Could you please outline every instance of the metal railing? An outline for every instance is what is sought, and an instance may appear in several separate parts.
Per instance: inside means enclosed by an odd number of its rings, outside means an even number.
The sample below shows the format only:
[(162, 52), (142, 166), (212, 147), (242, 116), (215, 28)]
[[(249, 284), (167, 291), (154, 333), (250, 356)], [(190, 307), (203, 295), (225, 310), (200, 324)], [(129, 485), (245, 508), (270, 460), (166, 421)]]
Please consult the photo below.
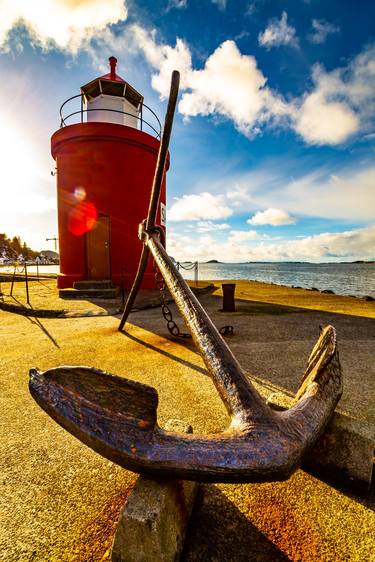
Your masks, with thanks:
[[(83, 100), (85, 94), (79, 94), (67, 99), (61, 106), (59, 111), (60, 117), (60, 128), (64, 127), (72, 123), (67, 123), (67, 121), (75, 116), (79, 116), (79, 122), (84, 124), (84, 115), (92, 111), (105, 111), (129, 116), (138, 120), (139, 122), (141, 131), (143, 131), (145, 126), (149, 128), (156, 137), (156, 138), (160, 139), (161, 135), (161, 122), (154, 111), (144, 103), (141, 103), (139, 115), (119, 110), (103, 108), (98, 109), (84, 109)], [(80, 108), (66, 115), (63, 114), (63, 109), (68, 103), (78, 99), (80, 97)], [(154, 125), (144, 118), (144, 112), (145, 112), (151, 116), (146, 119), (154, 118)]]
[[(27, 262), (25, 261), (22, 268), (18, 262), (14, 263), (14, 268), (11, 285), (10, 296), (13, 296), (13, 290), (15, 279), (17, 274), (24, 275), (26, 294), (27, 303), (30, 307), (29, 290), (28, 279)], [(38, 276), (38, 281), (39, 279), (39, 274)]]
[(178, 271), (180, 271), (180, 268), (186, 271), (189, 271), (194, 270), (194, 280), (196, 288), (198, 285), (198, 273), (199, 275), (198, 266), (198, 261), (192, 263), (190, 262), (177, 262), (176, 265)]

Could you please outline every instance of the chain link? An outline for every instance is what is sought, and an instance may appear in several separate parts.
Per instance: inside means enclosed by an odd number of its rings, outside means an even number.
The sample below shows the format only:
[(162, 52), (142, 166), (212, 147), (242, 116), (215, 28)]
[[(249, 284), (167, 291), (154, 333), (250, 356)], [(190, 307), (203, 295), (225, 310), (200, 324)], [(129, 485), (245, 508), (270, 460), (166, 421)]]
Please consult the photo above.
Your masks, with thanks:
[[(181, 332), (178, 326), (174, 320), (172, 313), (167, 303), (167, 299), (165, 287), (165, 282), (155, 262), (153, 264), (155, 276), (155, 280), (156, 286), (159, 291), (160, 300), (161, 304), (161, 308), (162, 314), (167, 324), (167, 328), (170, 334), (175, 337), (187, 338), (191, 338), (191, 333)], [(219, 330), (220, 334), (224, 336), (230, 336), (234, 334), (234, 330), (233, 326), (229, 325), (224, 325)]]
[(181, 332), (178, 326), (174, 320), (172, 313), (168, 305), (165, 287), (165, 283), (163, 278), (155, 262), (154, 261), (153, 268), (154, 266), (155, 280), (156, 286), (159, 291), (160, 300), (161, 304), (161, 309), (163, 316), (166, 321), (168, 330), (171, 335), (175, 337), (188, 338), (192, 338), (190, 333)]

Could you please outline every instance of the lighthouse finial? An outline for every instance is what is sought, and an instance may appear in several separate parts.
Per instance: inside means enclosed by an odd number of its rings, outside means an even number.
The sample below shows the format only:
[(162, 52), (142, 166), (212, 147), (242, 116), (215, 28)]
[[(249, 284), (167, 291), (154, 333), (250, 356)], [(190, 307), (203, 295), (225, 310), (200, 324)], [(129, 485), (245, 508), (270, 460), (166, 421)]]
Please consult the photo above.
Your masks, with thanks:
[(110, 56), (112, 57), (109, 57), (110, 69), (110, 79), (115, 80), (116, 78), (116, 68), (117, 60), (114, 56)]

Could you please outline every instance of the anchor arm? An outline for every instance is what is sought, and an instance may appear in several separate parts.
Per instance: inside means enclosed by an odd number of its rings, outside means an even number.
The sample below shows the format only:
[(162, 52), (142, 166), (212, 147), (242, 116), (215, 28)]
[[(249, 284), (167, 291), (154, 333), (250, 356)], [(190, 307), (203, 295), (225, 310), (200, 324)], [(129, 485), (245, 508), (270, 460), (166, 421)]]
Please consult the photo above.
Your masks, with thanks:
[[(327, 422), (340, 396), (341, 388), (341, 372), (336, 349), (335, 333), (333, 327), (327, 327), (321, 335), (311, 357), (307, 370), (307, 386), (295, 408), (283, 413), (276, 412), (253, 424), (244, 424), (223, 433), (211, 435), (181, 434), (166, 432), (157, 426), (157, 394), (154, 388), (88, 367), (60, 367), (43, 373), (35, 369), (30, 370), (30, 392), (39, 405), (58, 423), (83, 442), (103, 456), (125, 468), (148, 475), (174, 477), (207, 482), (262, 482), (287, 479), (297, 468)], [(311, 370), (314, 352), (318, 362)]]

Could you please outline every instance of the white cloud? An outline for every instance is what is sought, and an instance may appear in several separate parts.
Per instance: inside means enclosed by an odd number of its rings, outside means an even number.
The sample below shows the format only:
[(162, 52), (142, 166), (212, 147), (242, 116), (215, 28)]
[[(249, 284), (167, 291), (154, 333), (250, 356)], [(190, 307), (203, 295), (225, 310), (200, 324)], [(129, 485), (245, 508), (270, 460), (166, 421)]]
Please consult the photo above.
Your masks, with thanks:
[(337, 233), (324, 233), (313, 236), (309, 236), (299, 240), (293, 240), (281, 243), (268, 248), (268, 254), (275, 257), (275, 259), (306, 260), (316, 261), (330, 259), (369, 259), (374, 257), (375, 239), (375, 224), (370, 227)]
[(296, 240), (289, 240), (277, 243), (273, 240), (256, 242), (250, 238), (251, 245), (242, 240), (235, 242), (231, 241), (220, 243), (212, 237), (201, 237), (193, 242), (191, 238), (181, 236), (174, 234), (168, 237), (168, 251), (178, 260), (205, 261), (209, 259), (216, 259), (223, 261), (241, 262), (246, 261), (333, 261), (363, 259), (374, 259), (375, 247), (375, 225), (360, 229), (355, 229), (339, 233), (325, 233)]
[(327, 219), (363, 222), (375, 221), (375, 166), (354, 160), (350, 165), (337, 168), (325, 165), (320, 166), (302, 175), (300, 170), (306, 167), (306, 160), (300, 160), (268, 159), (260, 166), (248, 172), (237, 174), (227, 174), (219, 175), (214, 171), (192, 187), (196, 193), (204, 186), (216, 195), (221, 195), (228, 206), (237, 214), (253, 214), (259, 209), (273, 208), (286, 210), (290, 216), (311, 217), (319, 217)]
[(315, 85), (315, 91), (329, 100), (342, 100), (353, 108), (362, 115), (368, 115), (374, 111), (375, 67), (375, 45), (367, 48), (354, 58), (350, 62), (347, 66), (328, 72), (327, 73), (321, 65), (314, 65), (312, 74)]
[(374, 220), (375, 216), (375, 166), (369, 167), (363, 169), (354, 167), (343, 169), (339, 173), (322, 177), (319, 171), (290, 182), (282, 187), (276, 198), (283, 202), (290, 212), (335, 219)]
[(185, 9), (187, 6), (187, 0), (169, 0), (167, 8), (167, 12), (168, 11), (173, 8), (178, 9)]
[(257, 225), (269, 225), (276, 226), (287, 225), (296, 223), (296, 219), (283, 210), (274, 208), (269, 208), (264, 211), (259, 211), (251, 218), (246, 221), (248, 224)]
[(308, 39), (313, 43), (317, 44), (321, 44), (325, 42), (328, 35), (339, 32), (340, 28), (336, 26), (329, 22), (322, 20), (312, 19), (312, 27), (313, 31), (308, 35)]
[(215, 223), (211, 221), (200, 221), (195, 225), (191, 225), (191, 227), (195, 230), (200, 233), (213, 232), (224, 230), (226, 230), (230, 228), (229, 224), (225, 223)]
[(250, 2), (246, 9), (245, 14), (245, 16), (251, 16), (255, 14), (259, 9), (259, 5), (262, 4), (263, 0), (255, 0), (251, 2)]
[(211, 0), (213, 4), (215, 4), (220, 8), (218, 9), (224, 10), (226, 8), (227, 0)]
[(345, 141), (353, 134), (359, 130), (360, 124), (359, 118), (353, 110), (345, 103), (328, 101), (322, 93), (318, 90), (306, 96), (296, 115), (295, 124), (294, 128), (303, 138), (308, 144), (327, 144), (334, 145), (339, 144)]
[(226, 196), (234, 207), (243, 207), (245, 204), (247, 208), (250, 203), (251, 206), (252, 197), (249, 189), (249, 185), (242, 185), (239, 183), (235, 183), (234, 187), (229, 191), (227, 191)]
[(25, 26), (29, 33), (33, 42), (45, 48), (57, 48), (75, 53), (80, 47), (85, 42), (107, 26), (127, 18), (127, 9), (124, 0), (0, 0), (0, 46), (6, 50), (10, 31), (18, 26)]
[(181, 39), (177, 39), (175, 47), (156, 43), (155, 32), (149, 33), (138, 26), (132, 26), (136, 41), (150, 63), (157, 71), (152, 78), (152, 86), (164, 97), (168, 95), (171, 71), (176, 67), (181, 73), (181, 89), (183, 93), (178, 107), (180, 113), (187, 117), (193, 117), (199, 115), (221, 115), (231, 119), (241, 132), (249, 136), (255, 135), (267, 124), (292, 128), (309, 144), (328, 144), (335, 145), (345, 142), (355, 133), (368, 126), (369, 121), (368, 116), (374, 114), (375, 110), (371, 92), (374, 91), (374, 48), (367, 49), (357, 57), (346, 67), (327, 73), (319, 64), (313, 67), (314, 89), (291, 102), (287, 102), (281, 95), (266, 86), (267, 79), (258, 67), (255, 57), (241, 53), (234, 41), (225, 41), (208, 57), (202, 69), (198, 70), (193, 69), (190, 49)]
[(287, 24), (287, 14), (284, 10), (280, 20), (275, 19), (271, 20), (264, 32), (258, 35), (258, 41), (260, 45), (269, 49), (272, 47), (277, 47), (283, 45), (289, 46), (297, 48), (298, 46), (298, 41), (295, 28)]
[(256, 135), (266, 126), (290, 128), (300, 135), (307, 144), (322, 144), (335, 145), (345, 142), (360, 131), (368, 132), (375, 112), (375, 102), (372, 93), (375, 88), (375, 70), (374, 59), (375, 47), (369, 47), (351, 61), (347, 66), (327, 72), (318, 64), (312, 68), (313, 88), (298, 98), (288, 101), (280, 94), (267, 86), (267, 79), (259, 68), (254, 56), (241, 53), (234, 41), (225, 41), (207, 58), (202, 69), (193, 69), (190, 47), (181, 39), (177, 38), (174, 46), (158, 43), (156, 30), (148, 31), (138, 25), (130, 25), (116, 37), (107, 29), (95, 38), (102, 58), (103, 45), (108, 44), (115, 52), (141, 51), (150, 65), (155, 69), (152, 75), (152, 86), (163, 98), (168, 97), (172, 70), (177, 69), (181, 73), (180, 87), (182, 94), (178, 109), (187, 119), (196, 116), (220, 115), (231, 120), (240, 132), (250, 137)]
[(232, 230), (231, 232), (230, 230), (229, 242), (232, 243), (239, 243), (247, 241), (262, 240), (270, 238), (266, 235), (264, 235), (260, 234), (254, 230), (244, 231), (236, 230)]
[(232, 119), (240, 131), (247, 135), (255, 135), (266, 120), (279, 121), (291, 111), (282, 98), (265, 86), (267, 80), (257, 66), (256, 59), (250, 55), (242, 55), (234, 41), (225, 41), (208, 57), (202, 70), (193, 70), (190, 49), (183, 40), (177, 38), (175, 47), (156, 43), (156, 32), (148, 32), (135, 24), (131, 29), (135, 39), (134, 43), (142, 50), (147, 60), (158, 72), (152, 76), (152, 86), (164, 97), (168, 97), (172, 69), (178, 69), (181, 73), (180, 90), (190, 90), (183, 93), (178, 108), (180, 113), (188, 117), (203, 115), (219, 114)]
[(152, 87), (161, 94), (162, 97), (168, 97), (169, 93), (171, 75), (173, 70), (179, 70), (180, 74), (180, 89), (187, 89), (189, 77), (192, 67), (191, 53), (187, 45), (181, 39), (177, 38), (175, 47), (163, 44), (159, 45), (156, 41), (156, 31), (148, 32), (137, 24), (130, 27), (130, 32), (133, 36), (132, 40), (137, 47), (143, 52), (147, 60), (159, 73), (152, 75)]
[(232, 214), (231, 209), (225, 205), (221, 196), (215, 196), (207, 192), (205, 192), (198, 194), (184, 195), (180, 198), (176, 198), (168, 213), (168, 220), (173, 221), (200, 220), (216, 220), (228, 217)]
[[(257, 208), (282, 207), (292, 215), (311, 216), (333, 219), (364, 221), (375, 221), (375, 166), (361, 167), (355, 163), (338, 171), (332, 171), (323, 167), (294, 179), (290, 179), (291, 173), (287, 168), (283, 170), (281, 164), (269, 162), (254, 172), (233, 178), (225, 177), (210, 186), (217, 193), (226, 193), (228, 184), (234, 183), (241, 187), (239, 205), (242, 212), (252, 211)], [(232, 190), (230, 204), (234, 209), (236, 200)], [(263, 188), (268, 185), (268, 189)]]
[[(54, 180), (50, 175), (50, 171), (48, 153), (44, 154), (40, 149), (38, 137), (30, 132), (29, 128), (4, 112), (0, 111), (0, 119), (3, 133), (0, 137), (0, 153), (2, 157), (0, 171), (0, 181), (2, 188), (2, 194), (0, 208), (0, 230), (10, 236), (20, 235), (29, 244), (38, 249), (42, 248), (50, 224), (54, 222), (56, 211), (56, 199), (54, 185)], [(39, 233), (44, 231), (44, 237)]]
[(366, 49), (356, 57), (345, 67), (328, 72), (320, 65), (314, 65), (312, 74), (315, 85), (314, 90), (304, 96), (302, 102), (296, 102), (292, 120), (295, 130), (303, 137), (306, 142), (313, 144), (339, 144), (346, 141), (349, 137), (361, 129), (366, 131), (373, 121), (375, 110), (375, 99), (373, 95), (375, 88), (375, 46)]
[(204, 69), (191, 71), (189, 78), (189, 87), (192, 92), (183, 94), (178, 111), (187, 116), (206, 115), (218, 113), (232, 118), (238, 127), (243, 130), (249, 130), (259, 117), (264, 108), (265, 101), (263, 88), (266, 80), (262, 73), (257, 67), (255, 58), (247, 55), (242, 55), (233, 41), (224, 41), (206, 61)]

